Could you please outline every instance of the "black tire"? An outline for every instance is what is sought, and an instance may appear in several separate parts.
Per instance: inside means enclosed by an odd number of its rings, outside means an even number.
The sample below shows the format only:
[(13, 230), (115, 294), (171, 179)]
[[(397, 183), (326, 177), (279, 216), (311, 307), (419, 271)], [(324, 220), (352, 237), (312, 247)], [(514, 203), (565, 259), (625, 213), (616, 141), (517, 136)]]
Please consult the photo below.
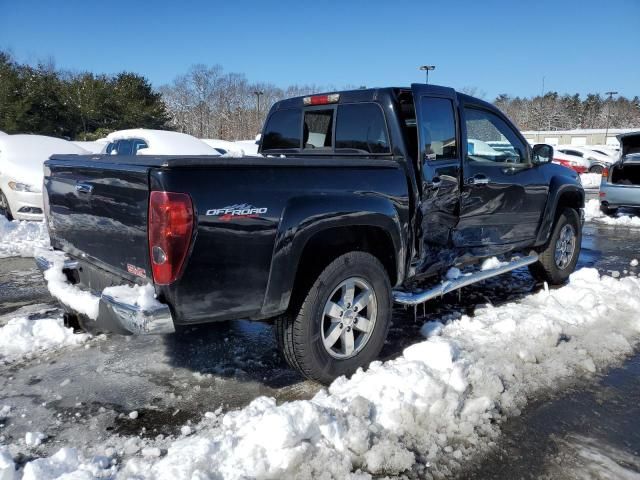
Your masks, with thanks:
[(7, 199), (3, 192), (0, 189), (0, 216), (4, 216), (7, 220), (12, 221), (13, 219), (12, 213)]
[[(297, 308), (293, 305), (292, 311), (276, 319), (275, 331), (279, 348), (288, 364), (308, 378), (327, 385), (337, 377), (354, 373), (360, 367), (364, 367), (377, 358), (384, 344), (391, 322), (392, 304), (392, 290), (386, 270), (378, 259), (372, 255), (364, 252), (349, 252), (337, 258), (325, 268), (315, 281)], [(352, 278), (363, 279), (371, 288), (375, 296), (377, 311), (368, 339), (354, 356), (344, 359), (336, 358), (329, 353), (324, 344), (322, 331), (325, 320), (325, 306), (336, 289), (344, 282)], [(353, 333), (360, 334), (353, 326)]]
[[(557, 218), (549, 241), (543, 250), (539, 252), (539, 261), (529, 266), (529, 270), (534, 278), (539, 281), (544, 281), (552, 285), (560, 285), (566, 282), (569, 276), (575, 269), (580, 254), (582, 235), (581, 223), (579, 214), (575, 209), (569, 208), (565, 208)], [(555, 259), (556, 249), (561, 233), (566, 225), (570, 225), (573, 229), (575, 236), (575, 243), (572, 255), (566, 266), (559, 267)]]
[(593, 165), (589, 170), (590, 173), (602, 174), (604, 170), (604, 168), (600, 165)]
[(609, 216), (615, 215), (618, 211), (618, 208), (611, 208), (605, 203), (601, 203), (600, 208), (601, 212)]

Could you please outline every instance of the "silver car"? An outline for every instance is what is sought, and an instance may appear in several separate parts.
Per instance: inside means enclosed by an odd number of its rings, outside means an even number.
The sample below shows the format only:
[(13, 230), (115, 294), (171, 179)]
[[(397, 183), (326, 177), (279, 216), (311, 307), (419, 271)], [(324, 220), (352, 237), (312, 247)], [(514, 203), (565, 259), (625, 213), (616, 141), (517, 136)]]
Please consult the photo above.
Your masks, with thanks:
[(640, 208), (640, 131), (617, 136), (621, 146), (621, 159), (612, 165), (607, 176), (603, 175), (600, 190), (600, 203), (602, 212), (606, 214), (613, 214), (621, 207)]

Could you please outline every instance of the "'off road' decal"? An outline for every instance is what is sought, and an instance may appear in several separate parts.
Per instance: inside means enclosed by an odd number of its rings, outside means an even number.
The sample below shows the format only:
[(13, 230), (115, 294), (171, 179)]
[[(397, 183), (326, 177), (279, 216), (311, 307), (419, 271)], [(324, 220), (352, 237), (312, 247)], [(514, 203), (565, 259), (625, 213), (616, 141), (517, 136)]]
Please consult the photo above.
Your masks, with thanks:
[(206, 215), (209, 216), (217, 216), (222, 221), (229, 221), (233, 219), (258, 218), (267, 212), (269, 208), (263, 207), (255, 207), (249, 204), (238, 204), (220, 208), (207, 210)]

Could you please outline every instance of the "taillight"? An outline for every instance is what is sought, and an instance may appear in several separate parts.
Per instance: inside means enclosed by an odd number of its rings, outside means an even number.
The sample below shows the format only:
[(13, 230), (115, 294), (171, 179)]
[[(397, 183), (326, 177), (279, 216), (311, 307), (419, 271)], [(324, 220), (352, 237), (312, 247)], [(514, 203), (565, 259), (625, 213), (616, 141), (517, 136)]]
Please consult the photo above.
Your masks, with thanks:
[(601, 198), (606, 197), (606, 192), (604, 192), (600, 191), (599, 193), (599, 197)]
[(604, 168), (602, 172), (602, 178), (608, 178), (609, 174), (609, 170), (608, 168)]
[(193, 230), (194, 218), (192, 202), (189, 194), (158, 191), (151, 191), (149, 203), (148, 228), (149, 247), (154, 283), (162, 285), (170, 284), (175, 281), (181, 272), (190, 244)]
[(308, 97), (304, 97), (303, 101), (305, 105), (322, 105), (339, 102), (340, 94), (329, 94), (327, 95), (316, 95)]

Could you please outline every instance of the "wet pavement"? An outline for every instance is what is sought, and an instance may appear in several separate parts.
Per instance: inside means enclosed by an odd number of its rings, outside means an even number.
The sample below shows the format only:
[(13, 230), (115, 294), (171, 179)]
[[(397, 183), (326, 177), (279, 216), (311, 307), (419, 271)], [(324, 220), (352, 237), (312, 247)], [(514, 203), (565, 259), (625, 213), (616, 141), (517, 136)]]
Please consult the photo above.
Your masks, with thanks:
[[(32, 452), (36, 455), (49, 454), (68, 444), (91, 452), (114, 434), (152, 436), (177, 434), (183, 425), (200, 420), (205, 412), (239, 408), (261, 395), (273, 396), (279, 401), (311, 397), (321, 388), (289, 369), (278, 354), (271, 327), (267, 324), (239, 321), (189, 328), (174, 335), (141, 337), (97, 336), (82, 346), (70, 347), (0, 367), (0, 405), (11, 404), (11, 416), (0, 420), (0, 443), (22, 442), (26, 431), (44, 431), (50, 438)], [(578, 465), (599, 465), (609, 458), (611, 472), (620, 467), (625, 475), (640, 473), (637, 459), (639, 449), (640, 355), (601, 377), (577, 384), (560, 396), (542, 399), (529, 405), (521, 417), (506, 422), (497, 448), (462, 478), (571, 478)], [(413, 310), (396, 309), (388, 341), (382, 353), (384, 360), (398, 355), (406, 346), (421, 340), (419, 329), (427, 319), (456, 318), (488, 302), (494, 305), (526, 296), (539, 288), (525, 270), (465, 288), (462, 294), (452, 293), (417, 310), (417, 322)], [(32, 259), (0, 259), (0, 326), (15, 316), (41, 317), (62, 314), (49, 296)], [(579, 267), (590, 266), (624, 275), (632, 258), (640, 258), (640, 231), (586, 225)], [(592, 475), (585, 478), (624, 478)], [(127, 414), (138, 411), (134, 420)]]

